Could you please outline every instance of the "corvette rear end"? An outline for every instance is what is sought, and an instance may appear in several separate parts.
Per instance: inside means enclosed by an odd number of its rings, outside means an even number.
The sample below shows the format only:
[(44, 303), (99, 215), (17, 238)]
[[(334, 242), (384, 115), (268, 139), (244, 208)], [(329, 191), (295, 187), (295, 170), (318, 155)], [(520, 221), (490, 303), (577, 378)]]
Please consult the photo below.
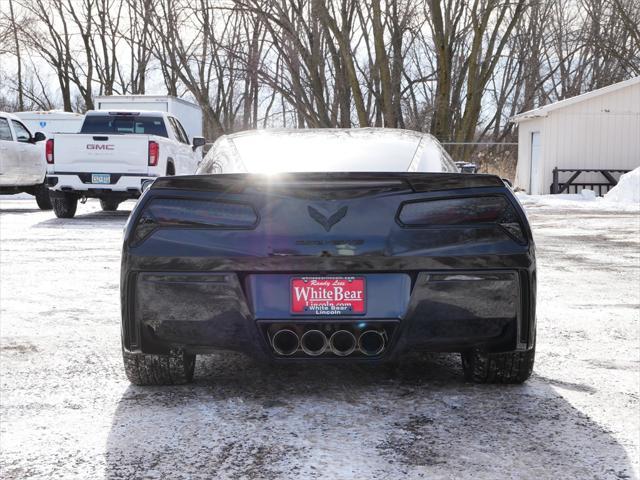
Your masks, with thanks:
[(398, 359), (412, 351), (461, 352), (466, 378), (478, 382), (512, 383), (525, 381), (532, 371), (535, 342), (535, 261), (533, 240), (524, 212), (508, 187), (496, 176), (441, 172), (332, 172), (233, 173), (160, 178), (147, 190), (132, 213), (125, 234), (121, 277), (123, 354), (128, 377), (135, 384), (172, 384), (192, 380), (195, 355), (225, 350), (241, 351), (263, 362), (382, 362)]

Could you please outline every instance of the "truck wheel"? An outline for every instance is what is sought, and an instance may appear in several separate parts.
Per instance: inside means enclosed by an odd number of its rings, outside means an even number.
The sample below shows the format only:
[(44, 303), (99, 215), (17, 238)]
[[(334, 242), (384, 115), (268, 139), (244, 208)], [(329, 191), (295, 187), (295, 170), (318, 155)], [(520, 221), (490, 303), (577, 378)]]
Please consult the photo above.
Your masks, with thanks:
[(142, 386), (147, 385), (173, 385), (190, 383), (193, 378), (195, 363), (195, 355), (191, 355), (179, 350), (173, 351), (166, 355), (158, 354), (131, 353), (123, 350), (123, 356), (125, 372), (127, 377), (131, 383)]
[(529, 378), (533, 370), (535, 351), (535, 347), (530, 350), (521, 352), (493, 353), (485, 353), (476, 350), (462, 353), (462, 360), (463, 368), (466, 380), (477, 383), (515, 384), (522, 383)]
[(116, 211), (120, 203), (119, 201), (110, 199), (100, 199), (100, 204), (103, 211)]
[(48, 188), (44, 185), (39, 185), (34, 188), (34, 194), (38, 207), (42, 210), (52, 210), (52, 202), (50, 197)]
[(61, 218), (73, 218), (76, 212), (77, 207), (78, 199), (77, 197), (68, 195), (57, 197), (53, 197), (52, 200), (53, 209), (56, 217)]

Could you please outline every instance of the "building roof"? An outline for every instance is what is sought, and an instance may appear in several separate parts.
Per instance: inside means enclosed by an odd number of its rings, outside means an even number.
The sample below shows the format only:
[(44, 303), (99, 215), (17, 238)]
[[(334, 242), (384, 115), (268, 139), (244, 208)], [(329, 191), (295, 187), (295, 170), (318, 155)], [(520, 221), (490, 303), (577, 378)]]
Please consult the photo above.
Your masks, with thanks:
[(95, 97), (95, 103), (103, 102), (106, 106), (110, 103), (127, 102), (134, 104), (138, 102), (143, 103), (158, 102), (160, 103), (169, 101), (176, 102), (200, 108), (197, 104), (191, 101), (181, 98), (169, 95), (158, 95), (136, 94), (129, 95), (101, 95)]
[(566, 107), (583, 101), (588, 100), (640, 83), (640, 75), (625, 81), (617, 83), (573, 97), (559, 101), (531, 110), (521, 113), (511, 117), (510, 121), (516, 123), (534, 118), (545, 117), (552, 111)]
[(81, 121), (84, 117), (84, 114), (75, 112), (68, 112), (61, 110), (51, 110), (47, 111), (27, 111), (15, 112), (15, 115), (23, 119), (28, 118), (35, 118), (55, 116), (61, 118), (77, 118)]

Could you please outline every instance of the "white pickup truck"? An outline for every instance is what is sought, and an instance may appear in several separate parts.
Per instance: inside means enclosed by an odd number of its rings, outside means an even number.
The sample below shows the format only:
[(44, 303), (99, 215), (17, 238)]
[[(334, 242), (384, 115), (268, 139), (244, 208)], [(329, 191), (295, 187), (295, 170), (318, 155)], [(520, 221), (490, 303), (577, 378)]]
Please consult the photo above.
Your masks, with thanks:
[(80, 132), (75, 134), (56, 134), (46, 142), (47, 177), (45, 182), (49, 188), (54, 211), (58, 218), (72, 218), (75, 214), (78, 200), (82, 198), (98, 198), (104, 211), (116, 210), (121, 201), (139, 197), (145, 185), (159, 176), (193, 174), (202, 158), (201, 146), (205, 143), (204, 137), (194, 137), (190, 140), (178, 119), (168, 113), (157, 111), (88, 111)]

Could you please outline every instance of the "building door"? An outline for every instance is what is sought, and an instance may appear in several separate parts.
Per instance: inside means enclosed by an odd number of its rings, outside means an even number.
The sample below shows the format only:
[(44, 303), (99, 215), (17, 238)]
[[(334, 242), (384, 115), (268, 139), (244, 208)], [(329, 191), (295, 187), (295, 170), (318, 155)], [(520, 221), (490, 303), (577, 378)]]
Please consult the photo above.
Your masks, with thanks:
[(530, 180), (530, 185), (529, 194), (539, 194), (543, 193), (540, 187), (540, 185), (542, 174), (541, 170), (542, 156), (542, 149), (540, 132), (531, 132), (531, 146), (530, 157), (531, 161)]

